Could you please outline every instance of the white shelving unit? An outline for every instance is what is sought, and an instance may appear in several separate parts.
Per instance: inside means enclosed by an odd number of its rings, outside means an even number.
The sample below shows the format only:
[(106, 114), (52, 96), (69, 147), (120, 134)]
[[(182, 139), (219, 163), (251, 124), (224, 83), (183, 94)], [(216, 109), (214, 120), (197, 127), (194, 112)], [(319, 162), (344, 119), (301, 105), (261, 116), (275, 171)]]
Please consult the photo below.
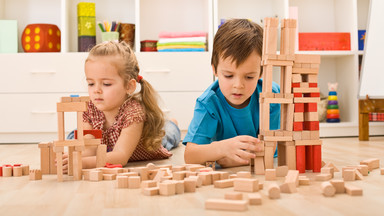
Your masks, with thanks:
[[(298, 32), (349, 32), (351, 36), (351, 51), (299, 51), (299, 53), (320, 54), (322, 63), (320, 67), (319, 84), (321, 91), (324, 95), (328, 95), (327, 82), (339, 82), (338, 92), (342, 122), (337, 124), (321, 123), (320, 135), (324, 137), (333, 136), (358, 136), (357, 94), (358, 84), (358, 57), (364, 53), (358, 50), (357, 29), (366, 29), (369, 4), (369, 0), (239, 0), (113, 0), (0, 0), (0, 19), (18, 19), (19, 54), (0, 54), (0, 62), (4, 79), (0, 80), (0, 97), (10, 106), (0, 108), (0, 119), (6, 119), (8, 123), (6, 128), (0, 128), (0, 143), (25, 142), (36, 142), (56, 139), (56, 116), (54, 112), (55, 102), (62, 96), (77, 93), (83, 95), (87, 94), (84, 78), (83, 66), (87, 53), (77, 53), (77, 3), (82, 2), (96, 2), (96, 21), (117, 20), (122, 22), (135, 24), (135, 49), (143, 77), (150, 81), (159, 93), (163, 102), (162, 106), (166, 114), (179, 120), (181, 129), (185, 131), (192, 117), (195, 100), (213, 80), (210, 61), (213, 39), (221, 19), (238, 18), (248, 18), (260, 24), (265, 17), (288, 18), (290, 6), (298, 7)], [(140, 40), (157, 40), (160, 31), (204, 31), (208, 33), (208, 51), (199, 53), (172, 53), (140, 52)], [(23, 53), (20, 40), (23, 29), (29, 23), (53, 23), (61, 29), (62, 53)], [(383, 134), (384, 123), (371, 123), (370, 134)], [(96, 41), (100, 42), (100, 30), (96, 28)], [(32, 107), (30, 103), (40, 104), (40, 107)], [(74, 127), (70, 121), (68, 131)], [(21, 111), (25, 114), (18, 115)]]

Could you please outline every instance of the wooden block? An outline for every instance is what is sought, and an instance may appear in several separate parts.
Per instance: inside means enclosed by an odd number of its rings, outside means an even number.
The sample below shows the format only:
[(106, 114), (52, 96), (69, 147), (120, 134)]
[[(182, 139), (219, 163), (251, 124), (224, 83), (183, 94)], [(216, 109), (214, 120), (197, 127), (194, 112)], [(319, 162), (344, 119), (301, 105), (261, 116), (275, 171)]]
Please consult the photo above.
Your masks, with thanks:
[(152, 180), (144, 180), (146, 181), (142, 181), (141, 184), (141, 188), (146, 188), (155, 187), (157, 186), (157, 182)]
[(159, 194), (162, 195), (166, 196), (175, 195), (176, 193), (176, 184), (172, 182), (160, 182), (159, 185)]
[(265, 180), (268, 181), (272, 181), (276, 180), (276, 169), (266, 169), (265, 172)]
[(358, 165), (358, 169), (363, 176), (368, 176), (369, 172), (369, 169), (367, 165)]
[(87, 103), (81, 102), (72, 102), (70, 103), (57, 103), (57, 112), (83, 112), (87, 111)]
[(252, 193), (247, 195), (248, 197), (248, 201), (250, 205), (261, 205), (262, 203), (262, 199), (260, 194), (258, 193)]
[(252, 177), (251, 172), (245, 171), (241, 171), (237, 172), (237, 177), (240, 178), (251, 178)]
[(355, 170), (353, 169), (345, 169), (343, 172), (343, 177), (344, 181), (354, 181), (355, 179)]
[(315, 180), (318, 181), (327, 181), (331, 179), (332, 179), (332, 175), (329, 173), (324, 173), (316, 175)]
[(226, 194), (225, 192), (224, 198), (227, 200), (242, 200), (243, 198), (243, 194), (238, 192), (227, 192)]
[(2, 173), (3, 171), (3, 177), (12, 177), (13, 175), (13, 167), (9, 165), (10, 166), (3, 166)]
[(96, 167), (104, 167), (106, 164), (106, 158), (107, 146), (105, 145), (99, 145), (97, 146), (96, 159)]
[(172, 166), (172, 171), (173, 173), (177, 172), (186, 171), (186, 166), (182, 165), (177, 165), (179, 166)]
[(74, 180), (82, 180), (82, 156), (80, 151), (74, 151), (73, 154), (73, 172)]
[(196, 190), (197, 179), (189, 178), (185, 178), (184, 181), (184, 191), (187, 192), (195, 192)]
[(304, 176), (299, 176), (299, 185), (310, 185), (310, 181), (308, 177)]
[(189, 176), (191, 177), (187, 177), (191, 179), (196, 179), (196, 187), (198, 188), (202, 187), (203, 183), (203, 180), (201, 176)]
[[(292, 83), (299, 83), (303, 82), (302, 79), (302, 75), (298, 74), (292, 74)], [(301, 64), (300, 65), (301, 67)]]
[(23, 175), (29, 175), (29, 165), (22, 165), (21, 168), (22, 166), (22, 171)]
[(129, 176), (128, 179), (128, 188), (131, 189), (135, 189), (140, 188), (140, 182), (141, 184), (140, 177), (138, 176)]
[(248, 204), (246, 200), (233, 200), (215, 199), (209, 199), (205, 201), (205, 209), (216, 210), (238, 211), (246, 211), (248, 208)]
[(49, 143), (40, 143), (38, 144), (40, 151), (40, 168), (43, 174), (49, 174), (50, 172), (50, 150)]
[(310, 131), (310, 140), (318, 140), (320, 138), (319, 135), (319, 131)]
[(214, 187), (217, 188), (224, 188), (233, 187), (234, 185), (234, 179), (225, 179), (223, 180), (219, 180), (214, 182)]
[(285, 177), (287, 175), (288, 171), (288, 166), (280, 166), (276, 168), (276, 177)]
[(304, 140), (310, 140), (310, 131), (302, 131), (301, 134), (302, 132), (301, 137), (301, 139)]
[(361, 196), (363, 195), (363, 191), (362, 188), (360, 188), (356, 186), (349, 184), (350, 185), (345, 185), (345, 189), (347, 194), (353, 196)]
[(185, 191), (184, 181), (176, 181), (176, 186), (175, 184), (176, 190), (176, 194), (183, 194)]
[(345, 189), (344, 180), (331, 180), (330, 182), (334, 187), (336, 191), (336, 194), (341, 193), (345, 193)]
[(355, 171), (355, 179), (358, 180), (362, 180), (365, 178), (363, 176), (357, 168)]
[(114, 174), (103, 174), (103, 180), (116, 180), (116, 176), (118, 175)]
[(189, 171), (195, 172), (200, 169), (205, 168), (205, 166), (198, 164), (190, 164), (192, 165), (188, 165), (187, 164), (186, 169)]
[(256, 157), (254, 160), (254, 173), (257, 175), (263, 175), (265, 173), (264, 162), (263, 157)]
[(212, 174), (208, 172), (202, 172), (198, 174), (198, 177), (202, 179), (202, 185), (206, 186), (207, 185), (211, 185), (212, 183)]
[(323, 182), (321, 185), (321, 187), (323, 195), (327, 197), (331, 197), (335, 195), (336, 191), (335, 187), (329, 182)]
[(13, 176), (15, 177), (19, 177), (23, 175), (22, 168), (21, 166), (14, 166), (13, 169)]
[(83, 180), (89, 181), (90, 179), (90, 172), (96, 169), (83, 169), (82, 172)]
[(292, 135), (293, 139), (293, 140), (297, 141), (295, 140), (301, 140), (302, 138), (302, 131), (293, 131), (293, 137)]
[(173, 172), (173, 180), (184, 180), (184, 179), (186, 176), (186, 172), (184, 171), (175, 171), (177, 172)]
[(34, 170), (30, 170), (29, 176), (29, 180), (42, 180), (42, 174), (41, 170), (35, 169)]
[(92, 170), (94, 171), (90, 171), (89, 178), (90, 181), (102, 181), (103, 179), (103, 173), (101, 171), (97, 170)]
[(129, 183), (128, 178), (130, 177), (126, 176), (118, 176), (116, 177), (117, 183), (117, 188), (128, 188), (129, 184), (128, 186)]
[(214, 171), (220, 174), (220, 180), (229, 179), (229, 173), (228, 172), (220, 171)]
[(332, 179), (334, 176), (334, 168), (332, 167), (322, 167), (321, 169), (321, 173), (324, 174), (331, 174)]
[(271, 184), (268, 187), (268, 197), (271, 199), (276, 199), (280, 198), (280, 187), (275, 183)]
[(328, 162), (322, 167), (333, 167), (334, 171), (335, 172), (339, 172), (339, 170), (332, 162)]
[(298, 113), (294, 113), (294, 117), (293, 118), (294, 122), (303, 122), (304, 120), (304, 114), (300, 112), (296, 112)]
[(230, 176), (229, 174), (229, 179), (233, 179), (238, 177), (237, 176), (236, 174), (231, 174)]
[(248, 192), (257, 192), (259, 189), (259, 184), (258, 179), (254, 179), (240, 178), (235, 178), (234, 181), (234, 189), (235, 191)]
[(146, 195), (147, 196), (151, 196), (158, 195), (159, 193), (159, 187), (151, 187), (149, 188), (142, 188), (142, 194)]
[(380, 168), (380, 174), (383, 175), (384, 175), (384, 168)]
[(372, 159), (368, 159), (360, 162), (361, 165), (366, 165), (368, 166), (368, 170), (371, 171), (374, 169), (379, 168), (380, 166), (380, 162), (378, 158), (370, 158)]

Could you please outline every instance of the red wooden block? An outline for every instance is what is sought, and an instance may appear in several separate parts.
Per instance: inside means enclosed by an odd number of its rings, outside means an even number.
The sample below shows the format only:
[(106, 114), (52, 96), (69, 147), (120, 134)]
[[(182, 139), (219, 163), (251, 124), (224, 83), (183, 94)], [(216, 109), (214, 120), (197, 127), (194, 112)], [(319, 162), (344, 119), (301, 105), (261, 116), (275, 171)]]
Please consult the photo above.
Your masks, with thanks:
[(305, 121), (303, 127), (304, 130), (317, 131), (319, 130), (319, 121)]
[(2, 168), (4, 167), (0, 166), (0, 176), (2, 176)]
[(325, 118), (330, 119), (336, 119), (340, 118), (340, 115), (338, 114), (327, 114), (327, 117)]
[(305, 148), (307, 146), (296, 146), (296, 168), (299, 172), (300, 173), (305, 173), (306, 166), (305, 166), (306, 161)]
[(295, 103), (294, 106), (294, 112), (304, 112), (304, 103)]
[(315, 32), (317, 33), (311, 32), (307, 32), (303, 33), (299, 33), (298, 37), (299, 43), (299, 51), (306, 50), (351, 50), (350, 36), (350, 32)]
[(291, 87), (294, 88), (299, 88), (300, 87), (300, 83), (292, 83)]
[(293, 131), (302, 131), (303, 129), (303, 122), (293, 122)]
[(50, 24), (44, 24), (38, 23), (40, 24), (30, 24), (26, 26), (22, 34), (21, 38), (22, 46), (25, 52), (60, 52), (61, 48), (61, 34), (60, 30), (56, 25)]
[(120, 164), (115, 164), (105, 163), (107, 164), (103, 167), (110, 168), (121, 168), (124, 167)]
[(306, 156), (306, 170), (313, 170), (313, 146), (311, 145), (309, 146), (304, 146), (306, 147), (305, 151), (306, 155), (305, 158)]
[[(83, 131), (84, 135), (90, 134), (94, 136), (97, 139), (102, 138), (102, 130), (85, 130)], [(77, 130), (75, 130), (74, 133), (74, 138), (77, 139)]]
[(318, 83), (309, 83), (309, 87), (316, 87), (314, 88), (318, 87)]
[(321, 150), (321, 145), (314, 145), (313, 148), (313, 172), (320, 172), (321, 170), (322, 161)]
[(304, 112), (317, 112), (317, 103), (307, 103), (305, 104), (304, 105)]
[(306, 93), (305, 92), (304, 97), (320, 97), (320, 92), (315, 92), (311, 93)]
[(301, 93), (293, 93), (294, 97), (302, 97), (303, 94)]

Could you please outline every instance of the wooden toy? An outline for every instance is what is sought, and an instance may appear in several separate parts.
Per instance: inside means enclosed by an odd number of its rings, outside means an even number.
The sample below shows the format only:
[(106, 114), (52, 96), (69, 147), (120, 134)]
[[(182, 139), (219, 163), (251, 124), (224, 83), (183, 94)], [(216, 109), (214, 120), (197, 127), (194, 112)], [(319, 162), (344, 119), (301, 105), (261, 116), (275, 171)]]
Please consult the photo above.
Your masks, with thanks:
[(266, 169), (265, 172), (265, 180), (267, 181), (271, 181), (276, 180), (276, 170), (274, 169)]
[(103, 175), (102, 171), (98, 170), (92, 170), (94, 171), (90, 171), (89, 176), (89, 180), (92, 181), (102, 181), (103, 179)]
[(12, 177), (13, 175), (13, 166), (11, 165), (3, 165), (3, 170), (2, 168), (3, 176), (4, 177)]
[(248, 209), (247, 201), (245, 200), (234, 200), (216, 199), (209, 199), (205, 201), (205, 209), (218, 210), (238, 211), (244, 211)]
[(116, 174), (103, 174), (103, 180), (116, 180)]
[(240, 171), (236, 173), (237, 177), (240, 178), (251, 178), (252, 177), (251, 172), (244, 171)]
[(355, 179), (355, 169), (346, 169), (344, 170), (343, 171), (343, 177), (344, 181), (354, 181)]
[(227, 192), (226, 194), (225, 192), (224, 198), (228, 200), (242, 200), (243, 198), (243, 194), (238, 192)]
[(372, 159), (368, 159), (360, 162), (361, 165), (366, 165), (368, 166), (368, 170), (371, 171), (374, 169), (379, 168), (380, 166), (380, 162), (378, 158), (370, 158)]
[(234, 189), (235, 191), (248, 192), (257, 192), (259, 189), (259, 184), (258, 179), (239, 178), (235, 178), (234, 181)]
[(152, 187), (148, 188), (142, 188), (142, 192), (144, 195), (151, 196), (158, 195), (159, 193), (159, 187)]
[(331, 197), (335, 195), (336, 191), (335, 187), (329, 182), (323, 182), (321, 185), (321, 187), (323, 195), (327, 197)]
[(90, 50), (95, 44), (96, 46), (96, 28), (95, 7), (95, 3), (85, 2), (80, 2), (77, 6), (78, 28), (78, 51), (81, 52), (86, 52)]
[(363, 190), (360, 188), (356, 186), (348, 184), (348, 186), (346, 183), (345, 188), (346, 193), (352, 196), (362, 196), (363, 194)]
[(21, 41), (24, 52), (61, 52), (61, 34), (60, 30), (57, 25), (51, 24), (47, 24), (39, 23), (37, 24), (30, 24), (26, 26), (23, 32), (21, 37)]
[(22, 176), (23, 174), (23, 170), (21, 166), (14, 166), (13, 169), (13, 176), (18, 177)]
[(273, 183), (269, 185), (267, 190), (268, 192), (268, 197), (271, 199), (276, 199), (280, 198), (280, 187), (275, 183)]
[(334, 187), (336, 191), (336, 194), (345, 193), (345, 189), (344, 180), (331, 180), (330, 182)]
[(225, 179), (223, 180), (219, 180), (214, 182), (214, 187), (217, 188), (224, 188), (233, 187), (234, 185), (234, 179)]
[(299, 175), (299, 171), (295, 170), (289, 170), (284, 182), (280, 187), (281, 192), (286, 193), (293, 193), (297, 191), (296, 187), (299, 185), (299, 181), (298, 177)]
[(248, 200), (250, 205), (261, 205), (262, 203), (262, 199), (260, 194), (258, 193), (253, 193), (246, 195), (248, 196)]
[(184, 180), (184, 191), (187, 192), (195, 192), (196, 190), (197, 184), (197, 180), (192, 178), (187, 178), (185, 179)]
[(333, 123), (340, 122), (339, 108), (337, 96), (337, 89), (338, 83), (328, 83), (328, 91), (329, 89), (328, 97), (327, 116), (327, 120), (325, 120), (329, 123)]
[(152, 180), (144, 180), (146, 181), (142, 181), (141, 184), (141, 188), (146, 188), (155, 187), (157, 186), (157, 182)]
[(316, 181), (327, 181), (331, 179), (332, 179), (332, 175), (329, 173), (324, 173), (316, 175)]
[(128, 188), (128, 184), (129, 184), (128, 180), (128, 176), (117, 176), (116, 181), (117, 179), (117, 188)]
[(29, 180), (42, 180), (42, 174), (41, 170), (33, 169), (35, 170), (30, 170), (29, 175)]
[(308, 177), (304, 176), (299, 176), (298, 181), (299, 179), (299, 185), (309, 185), (310, 183), (310, 181)]
[(168, 182), (170, 181), (166, 182), (160, 182), (159, 185), (159, 194), (162, 195), (168, 196), (172, 195), (175, 195), (176, 193), (176, 183), (172, 182)]
[(141, 188), (140, 187), (140, 182), (141, 184), (140, 177), (138, 176), (132, 176), (128, 177), (128, 188), (133, 189)]

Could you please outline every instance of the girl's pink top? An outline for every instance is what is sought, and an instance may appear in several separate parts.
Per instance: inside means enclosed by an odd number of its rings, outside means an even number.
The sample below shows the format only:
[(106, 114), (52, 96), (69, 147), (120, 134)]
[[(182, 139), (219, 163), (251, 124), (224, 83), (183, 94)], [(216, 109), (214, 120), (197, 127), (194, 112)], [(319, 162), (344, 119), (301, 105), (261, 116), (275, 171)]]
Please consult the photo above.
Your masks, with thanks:
[[(120, 108), (118, 113), (112, 126), (107, 129), (104, 129), (105, 117), (102, 111), (98, 110), (95, 105), (91, 102), (89, 102), (88, 111), (83, 113), (83, 121), (88, 123), (95, 129), (102, 130), (102, 139), (101, 144), (107, 145), (107, 150), (108, 152), (112, 151), (120, 135), (122, 129), (129, 127), (131, 124), (145, 121), (145, 113), (143, 108), (141, 104), (136, 100), (131, 98), (124, 102), (124, 103)], [(149, 160), (169, 158), (173, 154), (170, 152), (161, 145), (158, 149), (152, 152), (146, 150), (143, 146), (142, 137), (129, 160), (130, 161), (134, 161)]]

